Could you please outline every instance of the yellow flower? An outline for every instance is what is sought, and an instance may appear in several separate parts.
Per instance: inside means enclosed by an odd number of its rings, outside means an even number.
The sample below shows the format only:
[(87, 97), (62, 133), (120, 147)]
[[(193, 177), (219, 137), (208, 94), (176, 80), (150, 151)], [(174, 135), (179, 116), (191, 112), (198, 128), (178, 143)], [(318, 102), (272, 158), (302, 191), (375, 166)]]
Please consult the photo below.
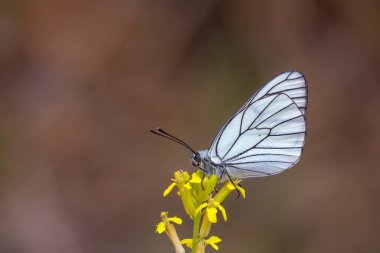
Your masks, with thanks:
[[(215, 236), (211, 236), (209, 239), (205, 240), (201, 240), (198, 245), (199, 246), (203, 248), (201, 251), (202, 252), (204, 252), (204, 247), (207, 245), (209, 245), (216, 250), (220, 249), (218, 248), (220, 247), (216, 244), (222, 241), (219, 237)], [(193, 243), (193, 239), (183, 239), (182, 241), (181, 239), (181, 244), (185, 244), (188, 248), (192, 249)]]
[(182, 241), (181, 239), (181, 244), (185, 244), (188, 248), (192, 249), (193, 241), (193, 239), (183, 239)]
[(169, 224), (170, 226), (170, 221), (180, 225), (182, 224), (182, 219), (176, 216), (172, 217), (168, 217), (168, 212), (162, 212), (160, 216), (162, 220), (161, 222), (156, 225), (156, 233), (158, 233), (160, 234), (168, 230)]
[(211, 236), (209, 239), (205, 240), (206, 245), (209, 245), (216, 250), (220, 249), (219, 248), (217, 244), (216, 246), (216, 244), (222, 241), (219, 237), (215, 236)]
[(221, 203), (224, 201), (224, 200), (232, 191), (237, 189), (243, 197), (244, 198), (246, 197), (245, 190), (244, 188), (238, 185), (240, 181), (241, 180), (236, 180), (235, 182), (227, 181), (214, 197), (214, 201)]
[(161, 219), (162, 221), (158, 224), (156, 226), (156, 233), (162, 234), (164, 231), (166, 234), (172, 242), (174, 247), (175, 247), (177, 253), (185, 253), (185, 250), (181, 244), (176, 231), (173, 224), (169, 223), (172, 222), (181, 225), (183, 220), (175, 216), (173, 217), (168, 217), (168, 212), (162, 212), (161, 215)]
[(225, 221), (227, 221), (227, 217), (226, 212), (224, 208), (220, 203), (215, 201), (213, 198), (209, 198), (208, 202), (202, 204), (196, 209), (195, 214), (197, 214), (206, 208), (206, 210), (205, 212), (207, 217), (211, 223), (216, 223), (217, 221), (217, 217), (216, 215), (219, 208), (219, 212), (220, 210)]
[(164, 190), (163, 196), (165, 197), (177, 186), (178, 190), (178, 194), (181, 199), (186, 213), (193, 219), (194, 219), (196, 209), (202, 202), (207, 200), (214, 189), (218, 181), (218, 177), (216, 175), (212, 175), (209, 177), (205, 177), (202, 173), (198, 171), (190, 176), (187, 171), (176, 171), (172, 180), (172, 183)]
[(211, 245), (215, 250), (219, 250), (217, 243), (221, 242), (221, 238), (214, 236), (208, 238), (212, 224), (217, 223), (217, 215), (219, 210), (225, 222), (227, 218), (226, 210), (221, 204), (232, 191), (237, 190), (245, 199), (245, 191), (239, 184), (240, 180), (230, 181), (226, 182), (217, 193), (213, 196), (214, 189), (219, 180), (218, 176), (213, 174), (208, 176), (204, 175), (201, 170), (198, 170), (190, 175), (187, 171), (176, 171), (173, 178), (171, 183), (162, 194), (165, 198), (176, 186), (178, 190), (177, 195), (181, 198), (185, 211), (194, 222), (193, 239), (184, 239), (180, 241), (175, 231), (174, 226), (170, 222), (181, 224), (182, 220), (177, 217), (167, 217), (166, 211), (161, 214), (162, 221), (157, 225), (156, 232), (161, 233), (165, 232), (169, 237), (173, 243), (177, 252), (184, 252), (182, 244), (187, 245), (193, 252), (204, 253), (206, 245)]
[(168, 186), (165, 190), (163, 194), (164, 197), (168, 195), (173, 189), (176, 185), (177, 186), (179, 195), (180, 196), (185, 210), (188, 215), (192, 218), (194, 217), (194, 213), (196, 208), (195, 205), (196, 204), (194, 192), (190, 183), (191, 179), (194, 184), (198, 180), (192, 176), (191, 178), (187, 171), (176, 171), (174, 174), (174, 179), (172, 179), (173, 183)]
[(202, 223), (199, 234), (201, 238), (203, 238), (207, 237), (210, 231), (212, 224), (217, 222), (217, 214), (218, 210), (221, 212), (224, 220), (227, 221), (227, 218), (226, 211), (222, 205), (220, 203), (216, 202), (211, 198), (209, 198), (208, 202), (201, 205), (197, 208), (196, 213), (196, 214), (202, 211), (202, 209), (205, 209), (203, 217)]
[(214, 190), (216, 185), (219, 180), (218, 176), (213, 174), (214, 175), (212, 175), (208, 177), (204, 177), (199, 186), (198, 193), (198, 200), (202, 202), (205, 201), (207, 201), (210, 196), (210, 195)]

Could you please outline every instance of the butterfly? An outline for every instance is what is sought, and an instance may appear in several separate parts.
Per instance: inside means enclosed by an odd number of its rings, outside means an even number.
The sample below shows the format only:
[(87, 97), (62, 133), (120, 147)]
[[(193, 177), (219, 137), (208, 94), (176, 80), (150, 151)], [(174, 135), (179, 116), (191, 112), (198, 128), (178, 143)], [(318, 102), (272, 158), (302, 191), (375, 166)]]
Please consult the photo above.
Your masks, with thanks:
[(191, 160), (193, 166), (200, 169), (207, 175), (216, 174), (222, 182), (228, 180), (275, 175), (294, 166), (299, 160), (304, 148), (306, 133), (306, 117), (308, 98), (307, 82), (304, 76), (296, 71), (288, 71), (278, 75), (268, 82), (244, 103), (238, 111), (230, 117), (213, 140), (209, 149), (198, 151), (193, 150), (190, 146), (180, 139), (159, 128), (150, 131), (182, 145), (192, 152)]

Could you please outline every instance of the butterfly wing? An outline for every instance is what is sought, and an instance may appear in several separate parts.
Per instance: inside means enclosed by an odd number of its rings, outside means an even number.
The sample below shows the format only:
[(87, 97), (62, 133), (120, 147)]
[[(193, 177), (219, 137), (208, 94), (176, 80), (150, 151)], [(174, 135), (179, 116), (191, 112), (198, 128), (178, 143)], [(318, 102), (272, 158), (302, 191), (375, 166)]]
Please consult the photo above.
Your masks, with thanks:
[(303, 75), (298, 72), (286, 72), (279, 75), (266, 84), (247, 101), (225, 124), (215, 138), (208, 152), (208, 156), (211, 161), (217, 164), (224, 164), (230, 176), (240, 178), (273, 175), (291, 167), (298, 162), (303, 149), (306, 131), (307, 86)]
[(289, 71), (278, 75), (267, 83), (259, 90), (241, 107), (239, 111), (243, 110), (254, 102), (264, 97), (269, 95), (280, 94), (280, 93), (288, 95), (295, 103), (304, 115), (306, 115), (307, 103), (307, 85), (306, 81), (304, 77), (301, 73), (294, 71)]

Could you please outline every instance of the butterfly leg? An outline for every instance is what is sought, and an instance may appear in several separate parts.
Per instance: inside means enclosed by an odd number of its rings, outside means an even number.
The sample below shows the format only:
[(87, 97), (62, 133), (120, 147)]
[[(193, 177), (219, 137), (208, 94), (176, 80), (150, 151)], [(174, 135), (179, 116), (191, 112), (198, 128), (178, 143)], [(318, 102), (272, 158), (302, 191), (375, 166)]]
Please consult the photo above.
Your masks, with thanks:
[(201, 170), (202, 174), (202, 178), (201, 183), (202, 190), (206, 190), (205, 189), (203, 185), (203, 181), (205, 177), (205, 170), (201, 168), (196, 169), (199, 170), (197, 169)]
[(205, 189), (203, 185), (203, 181), (205, 177), (205, 175), (203, 172), (202, 176), (201, 185), (203, 192)]
[(228, 173), (225, 168), (224, 168), (222, 172), (222, 176), (225, 172), (231, 183), (232, 183), (238, 194), (237, 199), (239, 199), (241, 194), (240, 193), (240, 192), (233, 181)]

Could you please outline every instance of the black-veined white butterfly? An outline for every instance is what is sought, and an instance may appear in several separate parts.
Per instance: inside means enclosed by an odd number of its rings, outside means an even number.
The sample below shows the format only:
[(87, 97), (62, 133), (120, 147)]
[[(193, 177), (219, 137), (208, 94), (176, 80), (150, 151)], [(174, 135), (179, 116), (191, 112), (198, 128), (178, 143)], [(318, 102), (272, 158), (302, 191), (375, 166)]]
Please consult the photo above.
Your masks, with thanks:
[(277, 174), (292, 167), (299, 161), (304, 145), (306, 133), (307, 85), (305, 78), (301, 73), (294, 71), (288, 71), (277, 76), (267, 83), (251, 97), (246, 102), (224, 125), (214, 139), (209, 149), (196, 152), (186, 143), (159, 128), (155, 131), (151, 130), (155, 134), (165, 137), (186, 147), (193, 153), (191, 159), (194, 166), (201, 169), (207, 175), (215, 174), (223, 181), (233, 178), (245, 178), (267, 176)]

